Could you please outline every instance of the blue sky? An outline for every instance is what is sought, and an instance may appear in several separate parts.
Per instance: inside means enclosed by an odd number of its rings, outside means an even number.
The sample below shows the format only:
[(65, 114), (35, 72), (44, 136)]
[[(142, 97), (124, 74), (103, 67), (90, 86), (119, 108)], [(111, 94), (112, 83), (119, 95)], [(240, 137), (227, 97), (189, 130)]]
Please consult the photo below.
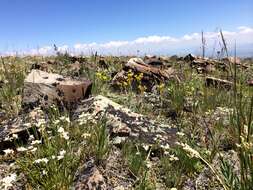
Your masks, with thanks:
[(203, 30), (209, 32), (214, 32), (218, 28), (222, 28), (227, 31), (236, 31), (240, 26), (253, 27), (253, 0), (70, 0), (1, 0), (0, 5), (1, 5), (0, 18), (1, 23), (0, 36), (0, 52), (11, 51), (18, 51), (32, 49), (40, 47), (49, 46), (55, 43), (59, 46), (75, 47), (76, 44), (104, 43), (115, 41), (133, 41), (141, 37), (156, 36), (169, 36), (175, 38), (180, 38), (185, 35), (189, 35)]

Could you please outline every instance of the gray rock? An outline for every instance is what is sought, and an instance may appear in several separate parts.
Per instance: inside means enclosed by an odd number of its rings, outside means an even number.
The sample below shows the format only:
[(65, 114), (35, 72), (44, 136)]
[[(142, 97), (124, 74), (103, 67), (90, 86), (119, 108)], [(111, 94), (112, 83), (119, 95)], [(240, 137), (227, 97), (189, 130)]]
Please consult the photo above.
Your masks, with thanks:
[[(3, 122), (3, 126), (0, 127), (0, 151), (4, 150), (5, 149), (12, 148), (15, 146), (15, 142), (18, 141), (26, 142), (27, 141), (29, 137), (29, 133), (33, 133), (35, 128), (40, 126), (39, 125), (43, 122), (44, 124), (45, 120), (45, 115), (40, 108), (35, 108), (34, 110), (28, 113), (22, 114), (18, 116), (15, 118)], [(13, 135), (18, 135), (18, 139), (13, 138)]]
[(95, 190), (99, 189), (102, 190), (106, 190), (107, 188), (104, 177), (103, 177), (98, 169), (94, 164), (94, 162), (93, 160), (89, 160), (83, 167), (80, 171), (76, 176), (76, 180), (74, 184), (74, 189), (77, 190)]
[(168, 125), (164, 125), (158, 122), (152, 120), (140, 114), (133, 112), (127, 108), (124, 107), (103, 96), (100, 95), (83, 101), (73, 113), (72, 119), (77, 121), (80, 123), (85, 123), (90, 120), (96, 122), (96, 120), (105, 117), (107, 122), (108, 129), (112, 138), (121, 137), (128, 137), (125, 139), (139, 141), (143, 143), (151, 144), (168, 145), (173, 145), (176, 141), (176, 135), (177, 129), (173, 128)]

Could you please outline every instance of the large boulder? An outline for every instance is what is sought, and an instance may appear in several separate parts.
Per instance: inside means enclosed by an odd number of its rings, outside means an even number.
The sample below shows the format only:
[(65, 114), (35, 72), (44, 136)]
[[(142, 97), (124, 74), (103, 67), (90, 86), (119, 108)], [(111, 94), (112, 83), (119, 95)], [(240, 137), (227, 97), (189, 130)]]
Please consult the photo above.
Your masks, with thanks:
[(92, 83), (88, 80), (84, 79), (78, 79), (80, 80), (72, 79), (67, 77), (63, 77), (62, 75), (52, 73), (48, 73), (40, 70), (32, 70), (30, 74), (26, 78), (24, 82), (24, 86), (22, 104), (23, 108), (31, 108), (31, 109), (40, 105), (44, 107), (54, 104), (62, 105), (63, 104), (68, 106), (82, 99), (86, 98), (90, 95), (91, 91), (91, 87)]

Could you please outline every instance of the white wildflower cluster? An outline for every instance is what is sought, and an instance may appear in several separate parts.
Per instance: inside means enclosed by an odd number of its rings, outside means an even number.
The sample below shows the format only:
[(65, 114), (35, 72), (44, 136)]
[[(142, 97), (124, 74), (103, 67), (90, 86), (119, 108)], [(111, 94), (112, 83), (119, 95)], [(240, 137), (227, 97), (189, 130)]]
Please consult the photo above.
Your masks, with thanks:
[(38, 159), (34, 161), (34, 163), (39, 164), (39, 163), (43, 163), (44, 162), (46, 164), (50, 161), (46, 158), (40, 158), (42, 159)]
[(29, 146), (28, 149), (30, 152), (35, 152), (37, 149), (37, 147)]
[(232, 108), (222, 107), (217, 107), (216, 110), (220, 112), (220, 113), (224, 115), (227, 114), (232, 114), (233, 113), (233, 109)]
[(70, 121), (69, 117), (65, 116), (62, 116), (57, 119), (53, 121), (54, 126), (55, 125), (59, 125), (64, 123), (68, 123), (69, 125)]
[(146, 161), (146, 164), (147, 168), (152, 168), (152, 162), (150, 161)]
[(199, 152), (190, 147), (189, 145), (185, 143), (181, 143), (177, 142), (176, 144), (182, 147), (184, 151), (185, 150), (191, 158), (192, 157), (200, 158), (200, 156)]
[(18, 139), (18, 134), (12, 134), (12, 138), (14, 139)]
[(231, 108), (221, 107), (217, 107), (214, 113), (213, 112), (213, 116), (217, 122), (218, 121), (221, 120), (222, 122), (225, 126), (229, 125), (229, 116), (232, 115), (233, 111), (233, 109)]
[(39, 119), (37, 123), (36, 124), (37, 127), (43, 127), (47, 124), (46, 123), (45, 119)]
[(33, 141), (35, 138), (33, 135), (29, 135), (28, 141)]
[(83, 133), (82, 136), (85, 140), (86, 139), (92, 135), (89, 133)]
[(14, 184), (16, 181), (17, 176), (14, 172), (13, 174), (11, 174), (5, 177), (0, 180), (0, 188), (4, 190), (6, 190), (12, 188)]
[(65, 131), (63, 127), (60, 127), (58, 130), (58, 131), (60, 134), (60, 136), (66, 140), (69, 140), (69, 133)]
[(47, 175), (47, 171), (45, 170), (43, 170), (42, 173), (42, 175)]
[(18, 153), (19, 152), (35, 152), (37, 149), (38, 148), (33, 146), (35, 145), (43, 143), (42, 142), (42, 140), (33, 140), (35, 139), (33, 135), (30, 135), (28, 140), (31, 141), (31, 145), (27, 147), (22, 147), (24, 146), (19, 147), (16, 149)]
[(4, 155), (7, 155), (14, 154), (14, 150), (12, 149), (6, 149), (2, 151), (6, 154)]
[(83, 113), (80, 114), (78, 118), (78, 121), (79, 125), (84, 125), (88, 123), (89, 122), (95, 123), (97, 121), (95, 120), (94, 119), (94, 115), (91, 115), (93, 114), (83, 112)]
[(23, 147), (18, 147), (17, 150), (19, 152), (24, 152), (28, 150), (27, 148)]
[(161, 145), (161, 148), (164, 149), (164, 155), (169, 155), (169, 151), (170, 147), (169, 144), (165, 144), (167, 145)]
[(31, 146), (26, 147), (28, 148), (21, 146), (16, 149), (18, 152), (35, 152), (37, 149), (37, 147)]
[(163, 139), (162, 135), (158, 134), (157, 134), (155, 138), (154, 136), (154, 140), (158, 142), (162, 140)]
[(31, 142), (31, 145), (41, 144), (43, 142), (40, 140), (35, 140)]
[(53, 124), (57, 125), (61, 122), (60, 121), (59, 119), (56, 120), (55, 121), (54, 119)]
[(170, 155), (169, 156), (169, 160), (172, 161), (178, 161), (180, 159), (177, 157), (173, 154), (172, 154)]
[(161, 148), (166, 149), (164, 150), (169, 150), (170, 149), (170, 145), (168, 143), (164, 145), (161, 145)]
[(177, 136), (182, 137), (186, 135), (182, 132), (177, 132), (176, 135), (179, 135)]
[(147, 151), (148, 151), (150, 147), (149, 145), (145, 144), (143, 144), (142, 146), (146, 152)]
[(69, 117), (65, 116), (62, 116), (58, 119), (61, 121), (65, 122), (70, 123), (70, 121)]
[(63, 159), (66, 153), (66, 151), (65, 150), (61, 150), (57, 156), (53, 155), (49, 158), (41, 158), (34, 161), (33, 163), (37, 164), (42, 163), (43, 163), (47, 164), (50, 160), (51, 159), (52, 160), (57, 159), (58, 161)]
[(60, 160), (63, 159), (65, 154), (66, 154), (66, 151), (64, 150), (62, 150), (58, 153), (60, 154), (56, 157), (58, 159), (56, 160)]
[(12, 141), (18, 139), (18, 134), (12, 134), (12, 135), (5, 137), (4, 141)]

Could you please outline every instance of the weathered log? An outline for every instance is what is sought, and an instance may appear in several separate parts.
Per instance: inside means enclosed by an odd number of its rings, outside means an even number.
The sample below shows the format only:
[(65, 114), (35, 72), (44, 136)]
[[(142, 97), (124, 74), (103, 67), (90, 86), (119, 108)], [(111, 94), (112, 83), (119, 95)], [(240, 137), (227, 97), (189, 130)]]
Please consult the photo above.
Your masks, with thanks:
[(164, 125), (158, 122), (151, 120), (144, 116), (140, 114), (135, 113), (128, 109), (118, 104), (103, 96), (100, 95), (83, 101), (73, 113), (72, 119), (82, 123), (89, 121), (96, 121), (105, 117), (105, 118), (109, 133), (111, 137), (116, 144), (120, 143), (128, 139), (133, 140), (139, 141), (142, 143), (153, 144), (168, 145), (166, 144), (172, 145), (176, 142), (176, 134), (177, 130), (168, 125)]
[(229, 90), (233, 87), (233, 83), (227, 80), (224, 80), (213, 77), (208, 76), (207, 78), (206, 76), (206, 86), (212, 86), (217, 88), (221, 87)]
[(49, 73), (38, 70), (32, 70), (30, 74), (26, 78), (24, 82), (24, 86), (22, 104), (23, 108), (33, 108), (39, 105), (47, 107), (48, 106), (54, 104), (64, 103), (65, 105), (69, 105), (76, 102), (89, 96), (91, 92), (91, 87), (92, 83), (88, 80), (85, 79), (81, 80), (77, 80), (65, 77), (61, 76), (63, 75)]
[(162, 82), (165, 82), (171, 79), (177, 79), (174, 74), (175, 72), (173, 68), (170, 68), (164, 69), (152, 66), (145, 63), (142, 59), (138, 58), (131, 58), (124, 66), (122, 71), (115, 75), (112, 81), (112, 85), (115, 89), (119, 89), (116, 87), (119, 87), (121, 83), (127, 82), (128, 76), (128, 72), (131, 70), (135, 76), (138, 76), (139, 74), (143, 74), (141, 80), (142, 81), (136, 81), (134, 76), (131, 85), (133, 90), (134, 90), (138, 89), (138, 85), (142, 84), (141, 85), (146, 87), (146, 91), (151, 91), (153, 86)]
[(134, 71), (142, 73), (148, 75), (152, 76), (156, 76), (156, 78), (163, 79), (163, 80), (170, 79), (171, 75), (174, 71), (174, 70), (170, 68), (171, 69), (160, 69), (152, 66), (145, 63), (139, 58), (133, 58), (128, 61), (128, 62), (125, 66), (124, 70), (128, 70), (130, 69)]

